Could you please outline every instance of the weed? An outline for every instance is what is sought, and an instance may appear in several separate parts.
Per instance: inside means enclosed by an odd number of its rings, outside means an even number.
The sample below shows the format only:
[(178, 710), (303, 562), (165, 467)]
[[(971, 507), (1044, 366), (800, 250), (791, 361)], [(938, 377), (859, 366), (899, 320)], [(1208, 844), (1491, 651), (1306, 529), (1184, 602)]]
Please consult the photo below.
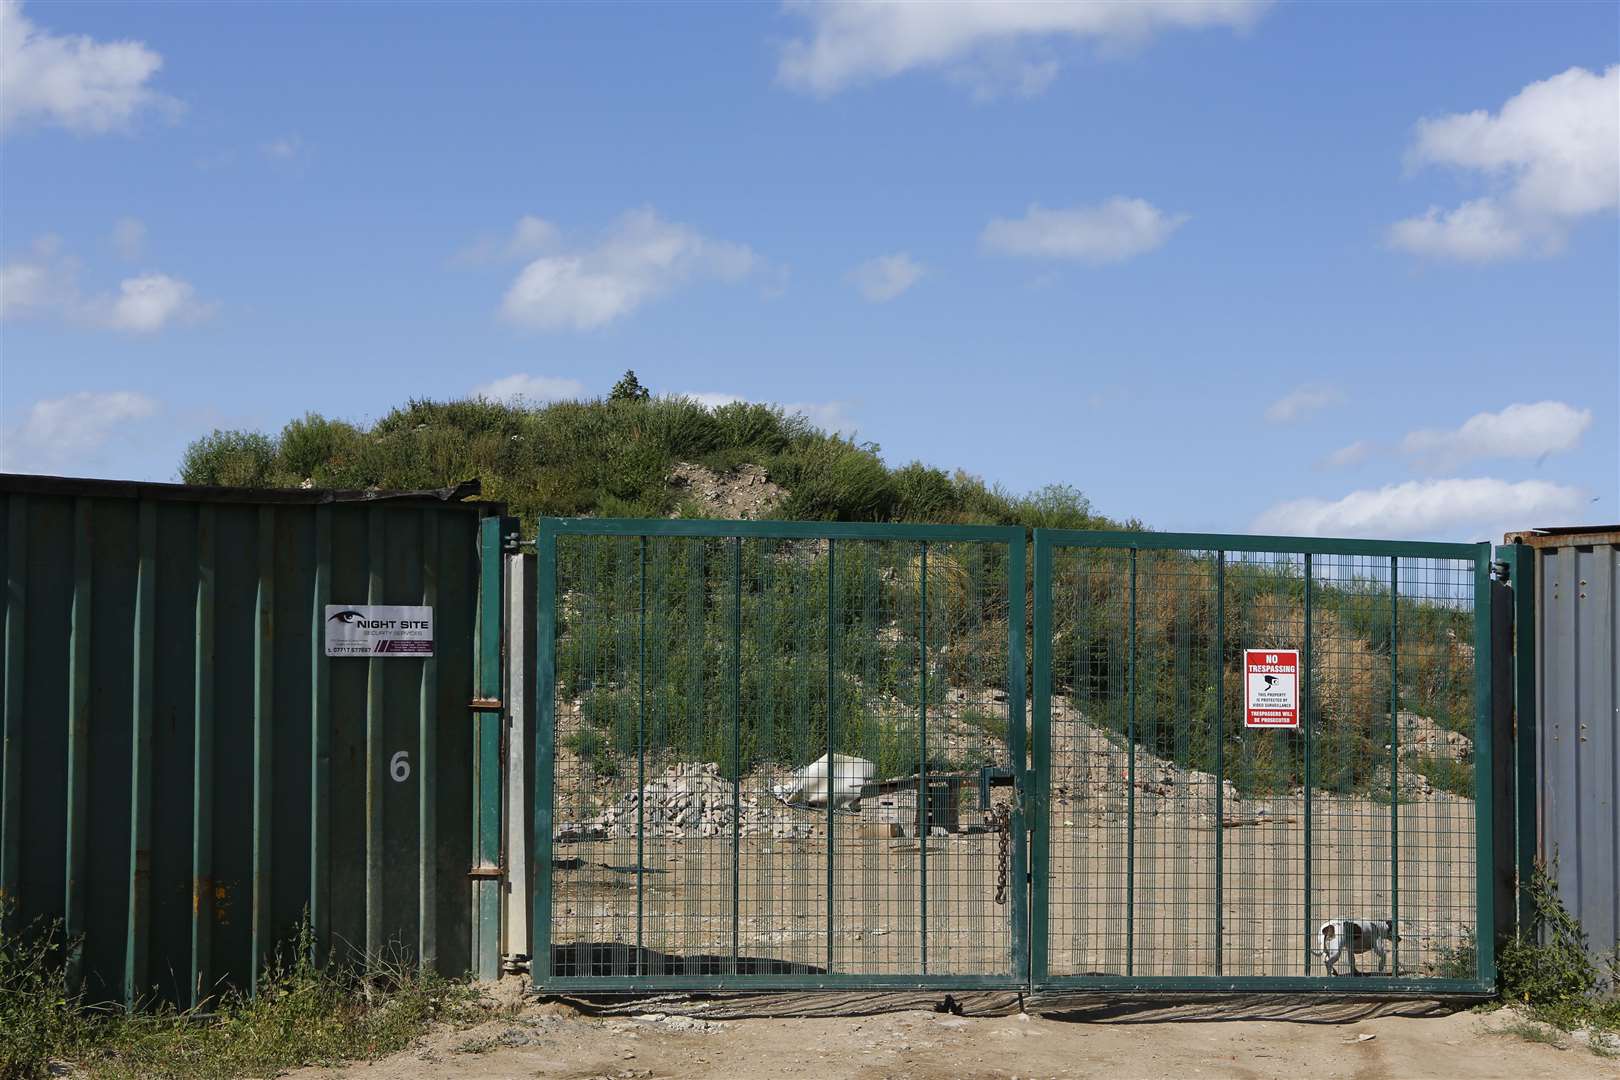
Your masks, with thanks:
[(1409, 766), (1427, 779), (1433, 788), (1470, 799), (1475, 794), (1474, 771), (1472, 762), (1443, 757), (1420, 756)]
[(1535, 913), (1531, 926), (1503, 945), (1498, 964), (1503, 1001), (1525, 1006), (1530, 1020), (1566, 1032), (1585, 1030), (1594, 1053), (1614, 1053), (1620, 1032), (1620, 998), (1613, 996), (1620, 970), (1620, 957), (1612, 958), (1605, 974), (1588, 952), (1586, 935), (1578, 920), (1563, 906), (1552, 874), (1543, 865), (1536, 866), (1528, 889)]
[(272, 957), (252, 994), (230, 988), (198, 1011), (159, 1006), (132, 1013), (90, 1003), (67, 987), (64, 962), (65, 948), (57, 926), (37, 925), (17, 934), (0, 928), (0, 1077), (28, 1080), (49, 1075), (55, 1061), (71, 1062), (78, 1071), (93, 1077), (215, 1078), (272, 1075), (289, 1068), (380, 1057), (406, 1048), (436, 1023), (466, 1025), (487, 1018), (491, 1008), (480, 992), (466, 983), (414, 971), (401, 962), (380, 962), (364, 975), (333, 964), (317, 964), (308, 923)]

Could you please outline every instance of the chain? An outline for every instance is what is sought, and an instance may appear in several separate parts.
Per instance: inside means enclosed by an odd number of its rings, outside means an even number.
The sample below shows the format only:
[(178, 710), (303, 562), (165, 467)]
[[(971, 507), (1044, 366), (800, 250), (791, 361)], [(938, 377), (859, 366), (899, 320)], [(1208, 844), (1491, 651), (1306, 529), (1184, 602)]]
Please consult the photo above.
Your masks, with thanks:
[(1005, 905), (1008, 880), (1010, 836), (1010, 807), (1004, 804), (994, 808), (989, 821), (998, 833), (998, 851), (995, 901), (997, 905)]

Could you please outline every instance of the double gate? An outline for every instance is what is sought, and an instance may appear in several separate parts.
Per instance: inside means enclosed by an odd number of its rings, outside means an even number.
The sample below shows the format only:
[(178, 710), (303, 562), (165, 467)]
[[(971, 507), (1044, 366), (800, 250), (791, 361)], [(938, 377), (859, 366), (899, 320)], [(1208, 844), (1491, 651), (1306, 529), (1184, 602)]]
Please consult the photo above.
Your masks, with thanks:
[[(551, 992), (866, 987), (1484, 992), (1493, 984), (1489, 546), (1041, 530), (996, 527), (572, 519), (543, 521), (538, 535), (533, 978)], [(1297, 654), (1296, 727), (1247, 727), (1249, 649)], [(1369, 979), (1347, 983), (1350, 952), (1325, 970), (1321, 928), (1340, 919), (1388, 924), (1386, 947), (1352, 957)]]

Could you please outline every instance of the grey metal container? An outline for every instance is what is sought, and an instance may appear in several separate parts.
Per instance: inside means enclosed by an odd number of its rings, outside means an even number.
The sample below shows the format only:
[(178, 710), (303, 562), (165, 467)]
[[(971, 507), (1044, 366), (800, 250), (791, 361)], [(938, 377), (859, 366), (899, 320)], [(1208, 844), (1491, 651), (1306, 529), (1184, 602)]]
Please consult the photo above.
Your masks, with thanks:
[[(381, 497), (362, 492), (244, 490), (0, 475), (0, 567), (4, 568), (3, 748), (0, 752), (0, 888), (18, 925), (58, 919), (79, 945), (69, 952), (69, 972), (93, 998), (195, 1004), (227, 984), (246, 988), (307, 916), (322, 957), (335, 952), (363, 962), (388, 952), (456, 974), (475, 966), (480, 814), (481, 716), (470, 712), (479, 662), (481, 561), (499, 571), (499, 506), (461, 500), (471, 489)], [(324, 604), (428, 604), (434, 606), (436, 650), (432, 658), (326, 658), (323, 645)]]
[[(1556, 863), (1556, 881), (1565, 906), (1582, 921), (1594, 952), (1601, 955), (1620, 947), (1620, 612), (1620, 525), (1591, 528), (1541, 529), (1507, 535), (1510, 553), (1525, 553), (1534, 565), (1535, 619), (1532, 704), (1535, 711), (1535, 852), (1550, 865)], [(1524, 663), (1525, 636), (1520, 634), (1520, 662)], [(1525, 693), (1520, 691), (1520, 715), (1525, 711)]]

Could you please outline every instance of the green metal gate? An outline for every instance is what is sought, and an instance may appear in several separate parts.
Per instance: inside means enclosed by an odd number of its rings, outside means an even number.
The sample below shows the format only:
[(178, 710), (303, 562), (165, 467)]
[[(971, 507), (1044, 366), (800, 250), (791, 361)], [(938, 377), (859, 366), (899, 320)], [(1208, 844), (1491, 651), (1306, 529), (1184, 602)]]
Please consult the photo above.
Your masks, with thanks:
[[(1034, 752), (1037, 781), (1032, 813), (1032, 980), (1037, 987), (1117, 989), (1340, 990), (1348, 986), (1346, 956), (1335, 979), (1323, 969), (1321, 926), (1334, 920), (1390, 921), (1394, 929), (1384, 976), (1355, 983), (1356, 991), (1490, 992), (1495, 980), (1492, 897), (1489, 546), (1190, 534), (1034, 531)], [(1297, 728), (1246, 727), (1247, 648), (1285, 660), (1297, 649)], [(1377, 968), (1371, 952), (1357, 958), (1363, 973)]]
[[(1494, 983), (1490, 547), (1482, 545), (1035, 529), (1033, 581), (1027, 580), (1023, 529), (808, 523), (546, 520), (539, 529), (533, 974), (541, 988), (560, 990), (865, 987), (1489, 993)], [(1247, 652), (1294, 659), (1296, 726), (1274, 729), (1246, 725)], [(1371, 951), (1324, 967), (1322, 925), (1346, 920), (1390, 926), (1383, 972)], [(1351, 959), (1374, 979), (1348, 980)]]
[(1019, 987), (1027, 982), (1025, 831), (1017, 787), (1025, 757), (1025, 533), (1014, 528), (595, 519), (542, 521), (539, 532), (533, 978), (549, 990), (749, 987)]

